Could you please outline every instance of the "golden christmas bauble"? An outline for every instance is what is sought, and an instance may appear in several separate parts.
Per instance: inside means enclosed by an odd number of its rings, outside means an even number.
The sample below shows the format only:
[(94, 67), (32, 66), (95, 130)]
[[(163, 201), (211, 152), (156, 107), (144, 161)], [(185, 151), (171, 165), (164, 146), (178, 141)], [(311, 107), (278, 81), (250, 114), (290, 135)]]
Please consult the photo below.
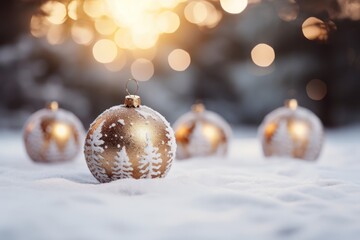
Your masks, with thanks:
[(297, 105), (297, 102), (294, 98), (286, 102), (285, 107), (278, 108), (267, 115), (259, 128), (259, 134), (263, 150), (265, 156), (271, 156), (290, 157), (307, 160), (316, 160), (320, 153), (323, 142), (323, 127), (321, 122), (317, 116), (310, 111)]
[(227, 152), (229, 143), (232, 133), (230, 126), (221, 116), (211, 111), (205, 110), (204, 104), (196, 104), (192, 106), (192, 111), (185, 114), (176, 121), (174, 125), (174, 129), (178, 148), (177, 151), (177, 158), (182, 159), (194, 157), (215, 156), (224, 156)]
[(125, 98), (125, 104), (112, 107), (101, 114), (91, 125), (86, 138), (84, 151), (87, 164), (91, 172), (96, 179), (102, 183), (114, 180), (128, 178), (158, 178), (166, 176), (171, 166), (175, 156), (176, 146), (175, 137), (172, 129), (169, 124), (162, 115), (148, 107), (141, 105), (139, 96), (134, 95), (130, 95)]
[(81, 148), (84, 134), (84, 129), (79, 119), (72, 113), (63, 109), (58, 108), (57, 102), (51, 102), (47, 108), (39, 110), (30, 116), (24, 127), (23, 133), (23, 137), (26, 150), (31, 159), (36, 162), (50, 163), (57, 162), (63, 162), (71, 160), (75, 158)]

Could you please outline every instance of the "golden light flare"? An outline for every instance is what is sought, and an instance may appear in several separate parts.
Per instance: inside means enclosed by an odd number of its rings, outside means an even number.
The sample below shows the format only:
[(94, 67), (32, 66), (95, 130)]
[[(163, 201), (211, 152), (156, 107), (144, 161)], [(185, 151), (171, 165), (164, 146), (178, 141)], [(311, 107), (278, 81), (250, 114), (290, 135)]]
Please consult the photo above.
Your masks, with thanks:
[(307, 85), (306, 86), (306, 90), (307, 94), (310, 99), (318, 101), (323, 99), (326, 96), (327, 92), (327, 87), (326, 83), (318, 79), (314, 79), (310, 81), (309, 81)]
[(152, 33), (142, 33), (140, 34), (136, 34), (132, 35), (132, 41), (135, 47), (141, 49), (148, 49), (154, 47), (158, 39), (158, 34)]
[[(125, 64), (126, 58), (118, 57), (118, 52), (123, 50), (130, 51), (133, 59), (138, 59), (132, 63), (132, 73), (136, 75), (140, 73), (137, 66), (143, 62), (147, 67), (146, 74), (141, 73), (139, 79), (146, 79), (154, 74), (154, 66), (152, 62), (138, 61), (140, 59), (154, 59), (144, 54), (152, 50), (154, 57), (158, 48), (157, 43), (162, 35), (175, 33), (180, 27), (183, 15), (189, 22), (201, 27), (214, 28), (223, 17), (223, 11), (219, 9), (214, 1), (200, 0), (191, 1), (187, 0), (139, 0), (135, 1), (123, 0), (86, 0), (82, 1), (74, 0), (63, 1), (57, 0), (51, 0), (40, 7), (47, 15), (33, 15), (30, 24), (30, 31), (33, 36), (38, 38), (45, 37), (50, 45), (62, 44), (69, 36), (75, 43), (91, 47), (94, 59), (105, 66), (110, 71), (119, 71)], [(188, 52), (179, 50), (171, 53), (168, 57), (169, 66), (176, 71), (184, 71), (192, 61)], [(248, 0), (221, 0), (220, 5), (229, 13), (239, 13), (245, 9), (248, 4)], [(184, 7), (184, 15), (179, 14), (179, 6), (182, 2)], [(119, 62), (118, 67), (112, 62)]]
[(52, 25), (48, 30), (46, 37), (49, 44), (54, 45), (60, 44), (64, 42), (65, 38), (64, 31), (64, 26), (60, 25)]
[(245, 10), (248, 4), (248, 1), (246, 0), (220, 0), (221, 8), (222, 6), (223, 10), (231, 14), (238, 14)]
[(158, 15), (156, 21), (156, 25), (159, 31), (159, 32), (168, 33), (172, 33), (176, 31), (179, 28), (180, 24), (180, 20), (177, 14), (171, 11), (164, 11)]
[(30, 22), (30, 32), (33, 36), (38, 38), (43, 37), (45, 36), (48, 30), (49, 24), (48, 26), (47, 22), (44, 22), (42, 16), (41, 16), (33, 15)]
[(152, 62), (150, 60), (142, 58), (139, 58), (132, 63), (131, 67), (131, 71), (133, 78), (139, 81), (146, 81), (150, 79), (153, 76), (154, 72), (154, 66)]
[(303, 140), (308, 138), (309, 136), (309, 129), (308, 125), (304, 122), (298, 120), (294, 120), (289, 122), (289, 132), (292, 137), (296, 140)]
[(111, 62), (116, 58), (117, 54), (117, 48), (116, 44), (112, 41), (108, 39), (103, 39), (96, 42), (93, 47), (93, 55), (96, 61), (100, 62), (101, 63), (107, 63)]
[(113, 20), (109, 18), (99, 18), (95, 20), (95, 28), (97, 32), (103, 35), (110, 35), (116, 31), (117, 27), (117, 26)]
[(212, 145), (216, 145), (216, 144), (218, 141), (218, 139), (221, 134), (221, 133), (220, 129), (212, 124), (206, 123), (204, 123), (202, 128), (202, 132), (205, 137), (210, 141)]
[(71, 133), (71, 131), (70, 127), (66, 124), (59, 122), (55, 122), (53, 126), (53, 131), (54, 137), (58, 139), (59, 140), (64, 140), (68, 138)]
[(207, 9), (205, 5), (204, 1), (195, 1), (191, 2), (185, 7), (184, 12), (185, 18), (190, 22), (196, 24), (198, 24), (202, 22), (206, 19), (207, 15)]
[(105, 0), (101, 3), (84, 3), (83, 9), (87, 14), (95, 19), (95, 28), (97, 32), (103, 35), (110, 35), (114, 33), (113, 38), (119, 48), (132, 50), (137, 49), (146, 49), (153, 48), (156, 44), (159, 38), (159, 35), (165, 33), (173, 33), (180, 27), (180, 18), (172, 9), (185, 0), (158, 0), (154, 1), (142, 0), (135, 1), (119, 0)]
[(211, 28), (212, 28), (218, 25), (218, 24), (222, 18), (223, 15), (222, 12), (218, 11), (212, 4), (209, 4), (208, 7), (208, 14), (206, 20), (199, 25), (204, 26)]
[(78, 1), (76, 0), (74, 0), (70, 2), (67, 7), (68, 11), (68, 17), (74, 20), (77, 20), (78, 18), (77, 10), (78, 6)]
[(317, 18), (313, 17), (309, 17), (303, 22), (302, 27), (302, 31), (305, 37), (310, 40), (314, 40), (318, 38), (322, 35), (324, 34), (324, 28), (322, 27), (324, 24), (325, 23), (321, 20)]
[(189, 66), (191, 62), (191, 58), (189, 54), (189, 53), (182, 49), (175, 49), (169, 54), (168, 58), (168, 62), (171, 68), (176, 71), (182, 71), (186, 70)]
[(41, 10), (46, 14), (46, 18), (50, 23), (59, 25), (65, 22), (67, 15), (67, 11), (66, 6), (62, 3), (55, 1), (50, 1), (41, 6)]
[(76, 23), (71, 26), (71, 34), (73, 41), (77, 43), (78, 44), (85, 45), (89, 45), (92, 41), (94, 37), (94, 33), (91, 27), (87, 25), (78, 23)]
[(132, 40), (132, 37), (130, 33), (124, 29), (118, 29), (115, 34), (114, 36), (114, 40), (118, 47), (122, 49), (127, 49), (131, 50), (136, 48)]
[(105, 3), (105, 1), (99, 0), (85, 0), (83, 3), (83, 9), (86, 14), (90, 17), (94, 18), (98, 18), (102, 16), (107, 14), (107, 7)]
[(261, 67), (267, 67), (271, 65), (275, 59), (275, 54), (274, 49), (270, 46), (266, 44), (262, 43), (261, 43), (257, 45), (252, 49), (251, 54), (252, 61), (257, 65)]
[(264, 132), (266, 140), (267, 139), (271, 138), (271, 137), (274, 133), (277, 130), (278, 126), (277, 124), (272, 122), (273, 123), (270, 123), (266, 126)]
[(336, 25), (331, 21), (325, 22), (315, 17), (309, 17), (303, 22), (302, 27), (302, 31), (304, 36), (309, 40), (317, 40), (324, 41), (328, 39), (330, 31), (336, 29)]
[(176, 7), (179, 3), (187, 1), (188, 0), (159, 0), (157, 1), (160, 7), (165, 8), (171, 9)]
[(206, 1), (193, 1), (189, 3), (188, 3), (184, 10), (184, 14), (186, 19), (191, 23), (196, 24), (199, 26), (206, 26), (211, 28), (216, 26), (221, 19), (223, 14), (219, 11), (217, 11), (213, 4), (210, 3)]

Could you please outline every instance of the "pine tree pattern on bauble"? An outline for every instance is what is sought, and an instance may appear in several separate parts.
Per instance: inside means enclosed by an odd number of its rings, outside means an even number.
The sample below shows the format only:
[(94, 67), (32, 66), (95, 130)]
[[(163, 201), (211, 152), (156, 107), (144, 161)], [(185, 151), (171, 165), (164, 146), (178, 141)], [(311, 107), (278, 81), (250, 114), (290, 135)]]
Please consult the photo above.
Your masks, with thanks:
[(122, 179), (127, 178), (132, 178), (133, 176), (132, 172), (133, 170), (132, 165), (127, 154), (125, 146), (121, 148), (121, 149), (117, 154), (117, 155), (115, 158), (115, 162), (113, 167), (112, 168), (112, 180)]
[(202, 156), (202, 155), (211, 153), (212, 146), (208, 139), (204, 136), (203, 131), (203, 124), (199, 122), (200, 123), (195, 123), (194, 129), (193, 132), (190, 137), (189, 150), (190, 155), (195, 156)]
[(293, 141), (290, 136), (288, 130), (287, 124), (288, 124), (286, 120), (280, 120), (278, 128), (275, 133), (273, 137), (273, 150), (276, 155), (281, 156), (291, 156), (294, 147), (293, 146)]
[(141, 173), (141, 177), (139, 178), (156, 178), (160, 177), (161, 173), (160, 169), (161, 167), (162, 162), (161, 155), (162, 154), (158, 153), (158, 148), (154, 147), (148, 134), (146, 134), (146, 145), (144, 150), (144, 154), (139, 161), (139, 172)]
[(102, 166), (101, 161), (105, 158), (101, 155), (104, 151), (103, 147), (104, 141), (101, 139), (103, 135), (102, 134), (102, 128), (105, 122), (105, 120), (103, 120), (90, 136), (87, 140), (86, 142), (85, 151), (87, 155), (90, 160), (88, 161), (87, 162), (90, 170), (97, 179), (101, 182), (107, 182), (111, 181), (107, 174), (104, 167)]

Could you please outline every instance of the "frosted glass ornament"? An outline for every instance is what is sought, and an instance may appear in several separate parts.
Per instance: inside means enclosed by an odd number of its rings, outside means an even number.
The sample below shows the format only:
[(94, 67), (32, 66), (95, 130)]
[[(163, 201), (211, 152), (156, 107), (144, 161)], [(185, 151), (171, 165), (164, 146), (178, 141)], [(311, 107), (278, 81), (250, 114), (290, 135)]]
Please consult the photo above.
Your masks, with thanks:
[(26, 151), (31, 159), (36, 162), (48, 163), (63, 162), (69, 161), (75, 158), (79, 152), (83, 143), (84, 131), (83, 125), (77, 117), (72, 113), (63, 109), (59, 108), (57, 102), (51, 102), (48, 107), (40, 110), (31, 115), (24, 126), (23, 133), (23, 138)]
[(227, 154), (229, 143), (232, 133), (230, 126), (221, 116), (211, 111), (205, 110), (204, 104), (196, 104), (192, 106), (192, 111), (185, 114), (178, 119), (174, 124), (174, 130), (178, 147), (177, 154), (177, 159), (185, 159), (194, 157), (217, 156), (224, 156)]
[(318, 158), (322, 148), (323, 142), (323, 127), (321, 122), (317, 116), (307, 109), (298, 106), (297, 102), (294, 98), (286, 102), (285, 106), (274, 110), (267, 115), (260, 126), (258, 132), (264, 155), (268, 157), (273, 156), (286, 157), (290, 157), (307, 160), (315, 160)]

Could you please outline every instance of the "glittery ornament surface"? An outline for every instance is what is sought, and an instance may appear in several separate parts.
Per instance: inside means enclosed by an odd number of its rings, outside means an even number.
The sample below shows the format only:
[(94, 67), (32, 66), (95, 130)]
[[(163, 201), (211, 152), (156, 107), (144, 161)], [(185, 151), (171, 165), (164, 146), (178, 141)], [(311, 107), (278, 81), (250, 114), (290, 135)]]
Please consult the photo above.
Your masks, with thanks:
[(176, 147), (174, 134), (168, 122), (157, 112), (143, 105), (136, 108), (127, 107), (123, 105), (110, 108), (100, 115), (91, 125), (86, 138), (85, 147), (85, 156), (87, 164), (92, 174), (101, 182), (108, 182), (114, 180), (126, 178), (156, 178), (165, 177), (169, 170), (175, 155)]

